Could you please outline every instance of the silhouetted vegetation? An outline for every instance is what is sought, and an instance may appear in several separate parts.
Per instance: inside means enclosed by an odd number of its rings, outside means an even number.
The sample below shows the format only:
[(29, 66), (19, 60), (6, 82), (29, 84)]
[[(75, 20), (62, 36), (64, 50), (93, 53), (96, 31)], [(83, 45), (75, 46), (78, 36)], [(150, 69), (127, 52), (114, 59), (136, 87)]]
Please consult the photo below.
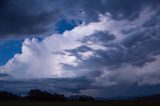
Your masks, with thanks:
[[(75, 105), (84, 105), (89, 106), (87, 105), (98, 106), (98, 105), (105, 106), (107, 105), (112, 106), (119, 105), (128, 106), (128, 105), (132, 106), (139, 105), (139, 104), (143, 106), (143, 105), (147, 106), (154, 105), (152, 104), (157, 105), (158, 103), (158, 106), (160, 105), (160, 94), (147, 96), (142, 97), (132, 98), (121, 100), (114, 99), (112, 100), (107, 100), (99, 101), (93, 97), (84, 95), (74, 95), (67, 97), (61, 94), (54, 93), (50, 93), (45, 91), (42, 91), (37, 89), (33, 89), (29, 91), (26, 96), (18, 96), (9, 92), (0, 92), (0, 105), (2, 102), (2, 106), (6, 106), (5, 103), (8, 106), (10, 106), (10, 103), (13, 104), (13, 102), (16, 103), (18, 103), (18, 105), (24, 105), (23, 103), (30, 105), (37, 106), (35, 105), (39, 106), (39, 102), (42, 101), (43, 101), (43, 104), (49, 106), (54, 104), (54, 102), (56, 106), (57, 105), (64, 106), (62, 105), (68, 106), (69, 104), (74, 106)], [(13, 106), (16, 105), (15, 103)]]
[(68, 98), (61, 94), (54, 93), (54, 94), (46, 92), (47, 91), (42, 91), (37, 89), (33, 89), (29, 91), (25, 97), (19, 96), (16, 95), (9, 92), (2, 92), (1, 90), (0, 95), (0, 99), (1, 101), (6, 100), (22, 100), (37, 101), (94, 101), (95, 99), (93, 97), (84, 95), (80, 95), (76, 98), (78, 99), (69, 98), (68, 96)]
[(25, 97), (28, 99), (32, 101), (66, 101), (67, 99), (64, 95), (58, 94), (56, 93), (52, 94), (45, 91), (43, 92), (39, 90), (35, 89), (29, 91), (27, 96)]
[(7, 92), (0, 92), (0, 101), (7, 100), (16, 100), (20, 99), (20, 97), (11, 93)]

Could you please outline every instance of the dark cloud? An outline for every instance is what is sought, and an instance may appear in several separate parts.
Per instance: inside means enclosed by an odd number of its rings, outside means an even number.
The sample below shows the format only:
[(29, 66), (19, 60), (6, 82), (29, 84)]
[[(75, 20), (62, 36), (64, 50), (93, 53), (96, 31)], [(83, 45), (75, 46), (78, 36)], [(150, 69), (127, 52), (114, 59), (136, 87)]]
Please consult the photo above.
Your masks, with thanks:
[(10, 75), (6, 74), (2, 74), (1, 72), (0, 77), (8, 77)]
[(25, 94), (31, 89), (37, 89), (46, 90), (49, 92), (55, 93), (55, 92), (67, 95), (77, 94), (81, 94), (83, 90), (83, 94), (90, 95), (98, 97), (122, 97), (134, 96), (149, 95), (155, 93), (159, 93), (160, 91), (160, 85), (148, 86), (137, 86), (137, 84), (126, 84), (122, 83), (114, 86), (107, 87), (95, 86), (91, 85), (93, 81), (90, 80), (83, 77), (82, 78), (64, 79), (45, 79), (33, 80), (21, 81), (17, 80), (13, 81), (0, 81), (1, 86), (0, 90), (3, 91), (8, 91), (13, 92), (21, 95)]
[(90, 41), (96, 44), (96, 43), (101, 42), (103, 42), (103, 44), (106, 43), (110, 42), (108, 41), (112, 41), (116, 38), (115, 37), (114, 35), (109, 33), (110, 32), (99, 32), (95, 34), (94, 35), (85, 37), (79, 40), (81, 42), (85, 44), (89, 44), (86, 42)]
[(131, 97), (136, 96), (149, 95), (154, 94), (158, 94), (160, 92), (159, 88), (160, 90), (160, 85), (148, 86), (138, 86), (135, 84), (131, 84), (133, 85), (129, 84), (130, 85), (125, 84), (120, 84), (118, 85), (109, 87), (103, 88), (105, 87), (97, 89), (93, 89), (86, 91), (86, 93), (92, 95), (90, 94), (100, 97), (103, 95), (103, 97), (107, 97), (108, 99), (108, 97), (121, 98)]
[(30, 90), (31, 89), (35, 89), (35, 88), (43, 90), (46, 90), (50, 92), (64, 93), (67, 94), (80, 94), (80, 91), (83, 90), (90, 88), (90, 84), (92, 83), (92, 79), (91, 81), (90, 79), (83, 77), (79, 78), (66, 78), (58, 79), (54, 78), (46, 79), (28, 80), (15, 80), (11, 81), (1, 80), (0, 82), (1, 86), (0, 90), (5, 90), (13, 92), (14, 90), (14, 93), (23, 94)]
[(48, 31), (50, 23), (54, 22), (55, 21), (57, 16), (58, 16), (58, 11), (54, 10), (48, 10), (50, 9), (48, 8), (52, 6), (48, 4), (51, 2), (48, 0), (15, 0), (1, 0), (0, 3), (0, 15), (1, 13), (0, 22), (1, 23), (0, 30), (0, 37), (3, 38), (12, 37), (14, 34), (14, 36), (31, 35), (36, 35), (45, 33)]
[[(46, 33), (52, 32), (54, 29), (54, 21), (56, 24), (57, 20), (60, 20), (66, 18), (71, 18), (74, 20), (84, 20), (87, 22), (95, 20), (98, 20), (98, 15), (101, 14), (108, 12), (111, 14), (113, 19), (127, 19), (132, 20), (136, 18), (139, 14), (139, 13), (144, 7), (149, 6), (156, 8), (159, 4), (159, 0), (106, 0), (78, 0), (80, 1), (74, 0), (61, 1), (51, 0), (15, 0), (1, 0), (0, 3), (0, 15), (1, 13), (0, 22), (1, 23), (0, 30), (0, 38), (6, 38), (15, 36), (20, 37), (18, 36), (28, 35), (26, 36), (33, 35), (42, 35)], [(80, 16), (82, 11), (85, 11), (85, 16)]]
[[(138, 32), (131, 36), (127, 38), (122, 42), (120, 44), (118, 43), (113, 44), (111, 43), (107, 43), (109, 42), (107, 34), (106, 34), (105, 38), (103, 35), (103, 40), (101, 40), (101, 36), (97, 36), (97, 42), (103, 42), (104, 46), (110, 48), (105, 51), (103, 50), (98, 50), (96, 51), (88, 49), (86, 50), (91, 51), (95, 52), (94, 53), (94, 55), (90, 57), (90, 58), (86, 60), (82, 60), (82, 64), (81, 62), (78, 67), (83, 68), (81, 67), (87, 68), (85, 67), (89, 68), (90, 65), (91, 70), (103, 67), (113, 68), (117, 68), (121, 66), (123, 64), (130, 64), (141, 67), (142, 66), (146, 64), (144, 63), (151, 62), (157, 60), (152, 57), (160, 54), (160, 39), (159, 28), (149, 30), (147, 28), (146, 30), (142, 32)], [(81, 49), (79, 48), (73, 51), (69, 51), (75, 56), (79, 59), (80, 56), (75, 53), (82, 52), (83, 48), (85, 49), (87, 47), (81, 47)], [(91, 37), (91, 41), (93, 41), (93, 37)]]
[(84, 10), (88, 13), (91, 18), (91, 16), (93, 17), (97, 17), (96, 14), (97, 16), (96, 12), (98, 13), (105, 14), (103, 13), (109, 12), (111, 14), (113, 19), (119, 19), (117, 20), (124, 19), (133, 20), (138, 17), (141, 10), (145, 7), (149, 6), (153, 8), (156, 8), (160, 3), (160, 1), (158, 0), (133, 0), (135, 1), (131, 0), (98, 0), (100, 1), (94, 0), (82, 0), (83, 2)]
[[(96, 34), (92, 36), (86, 37), (85, 38), (80, 40), (81, 42), (85, 44), (85, 46), (82, 46), (73, 50), (68, 50), (71, 54), (77, 57), (80, 61), (77, 66), (73, 66), (64, 64), (64, 68), (67, 69), (67, 68), (71, 70), (89, 70), (88, 74), (88, 78), (92, 79), (93, 82), (102, 76), (104, 76), (104, 80), (103, 78), (99, 80), (100, 82), (91, 87), (95, 88), (95, 92), (102, 92), (101, 95), (108, 91), (107, 95), (113, 96), (120, 95), (138, 95), (138, 93), (142, 91), (146, 88), (146, 89), (141, 95), (151, 93), (158, 90), (155, 86), (155, 82), (159, 80), (159, 78), (155, 79), (159, 74), (156, 70), (157, 70), (156, 67), (149, 67), (152, 69), (147, 68), (149, 71), (154, 70), (155, 72), (146, 76), (142, 74), (143, 75), (138, 75), (141, 76), (137, 78), (134, 75), (137, 71), (137, 67), (140, 72), (142, 68), (147, 66), (156, 61), (160, 61), (154, 56), (156, 56), (160, 54), (160, 36), (159, 25), (160, 25), (158, 16), (159, 12), (159, 10), (157, 10), (155, 15), (152, 16), (150, 20), (146, 21), (142, 26), (138, 28), (132, 29), (128, 32), (124, 32), (122, 31), (124, 35), (128, 35), (125, 38), (120, 41), (116, 41), (115, 35), (110, 34), (109, 32), (101, 33), (96, 33)], [(88, 41), (90, 41), (94, 43), (94, 44), (101, 43), (105, 48), (106, 46), (107, 50), (94, 50), (89, 47)], [(81, 53), (89, 51), (94, 52), (94, 54), (87, 59), (84, 60), (80, 58), (79, 52)], [(133, 79), (128, 79), (128, 81), (130, 80), (134, 80), (130, 82), (128, 82), (120, 79), (116, 77), (121, 76), (121, 71), (122, 73), (124, 78), (130, 74), (132, 74), (132, 70), (134, 70), (133, 72)], [(140, 83), (138, 82), (143, 83), (143, 80), (147, 80), (149, 84), (154, 84), (150, 87), (151, 86), (137, 85)], [(108, 73), (117, 73), (119, 74), (109, 76), (109, 77), (104, 75), (106, 71), (112, 71)], [(123, 68), (124, 64), (130, 65), (133, 67), (128, 69)], [(111, 86), (107, 83), (108, 80), (110, 82), (115, 81), (115, 85)], [(133, 93), (129, 93), (132, 89), (136, 89)], [(149, 90), (151, 90), (151, 92), (145, 93)], [(102, 86), (105, 82), (106, 86)], [(126, 87), (126, 89), (124, 89), (124, 84)], [(119, 71), (120, 72), (115, 72), (115, 71)], [(149, 77), (150, 80), (148, 80)], [(89, 89), (88, 92), (90, 92)], [(128, 71), (123, 71), (126, 70)], [(123, 92), (125, 91), (126, 93)]]
[[(160, 54), (160, 48), (159, 44), (160, 40), (160, 36), (159, 25), (160, 25), (159, 20), (160, 22), (159, 14), (159, 10), (156, 10), (156, 14), (155, 15), (151, 17), (151, 19), (145, 22), (142, 26), (142, 27), (129, 30), (128, 32), (124, 32), (122, 31), (124, 35), (130, 35), (124, 39), (120, 42), (114, 42), (115, 38), (116, 39), (115, 35), (108, 33), (110, 32), (97, 33), (94, 35), (81, 39), (80, 41), (85, 44), (88, 45), (87, 42), (90, 41), (96, 44), (100, 42), (101, 43), (106, 47), (109, 48), (105, 51), (106, 50), (100, 50), (94, 51), (93, 49), (85, 49), (86, 48), (87, 48), (87, 46), (83, 46), (79, 48), (77, 48), (71, 51), (70, 52), (75, 54), (79, 52), (82, 52), (83, 48), (84, 48), (86, 51), (93, 51), (94, 53), (94, 55), (89, 58), (90, 59), (83, 61), (85, 62), (81, 64), (80, 67), (85, 66), (85, 67), (90, 66), (94, 67), (95, 65), (97, 68), (97, 64), (101, 67), (105, 66), (110, 67), (116, 67), (116, 68), (121, 66), (121, 64), (128, 63), (138, 66), (142, 66), (147, 62), (151, 62), (156, 60), (152, 57)], [(156, 1), (153, 0), (153, 3), (157, 3), (158, 1), (154, 0)], [(115, 1), (119, 1), (117, 0), (112, 0)], [(135, 21), (137, 19), (136, 17)]]
[(125, 59), (123, 60), (127, 60), (125, 61), (133, 64), (136, 65), (140, 65), (140, 66), (146, 63), (147, 62), (151, 62), (155, 60), (155, 59), (151, 57), (159, 54), (160, 54), (160, 49), (159, 51), (160, 45), (159, 47), (160, 43), (159, 45), (160, 39), (160, 34), (158, 34), (159, 30), (158, 29), (160, 28), (155, 28), (157, 29), (148, 30), (141, 33), (140, 32), (135, 34), (135, 38), (131, 37), (133, 38), (127, 40), (127, 38), (124, 42), (124, 44), (128, 49), (125, 55)]

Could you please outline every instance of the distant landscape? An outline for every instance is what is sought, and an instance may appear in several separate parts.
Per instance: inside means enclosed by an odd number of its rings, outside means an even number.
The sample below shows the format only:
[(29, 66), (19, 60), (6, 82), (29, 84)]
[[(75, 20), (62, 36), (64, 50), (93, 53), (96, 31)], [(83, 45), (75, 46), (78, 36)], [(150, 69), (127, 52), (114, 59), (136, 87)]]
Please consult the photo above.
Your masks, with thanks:
[(158, 94), (146, 96), (137, 97), (124, 99), (105, 99), (101, 100), (94, 97), (83, 95), (72, 95), (67, 97), (62, 94), (54, 93), (48, 93), (47, 91), (43, 91), (36, 89), (30, 89), (32, 90), (28, 91), (27, 95), (23, 96), (19, 96), (15, 94), (9, 93), (11, 92), (0, 91), (0, 105), (3, 106), (41, 106), (65, 106), (90, 106), (88, 105), (95, 106), (122, 106), (136, 106), (134, 105), (143, 106), (159, 106), (160, 104), (160, 94)]

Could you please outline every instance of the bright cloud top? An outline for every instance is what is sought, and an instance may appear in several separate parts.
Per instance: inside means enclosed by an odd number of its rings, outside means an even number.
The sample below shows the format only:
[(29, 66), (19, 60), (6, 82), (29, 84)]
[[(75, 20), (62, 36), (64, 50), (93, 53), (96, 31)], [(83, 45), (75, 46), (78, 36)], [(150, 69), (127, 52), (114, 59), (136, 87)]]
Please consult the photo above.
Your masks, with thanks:
[[(16, 54), (6, 65), (1, 67), (1, 72), (8, 73), (14, 78), (17, 79), (23, 79), (48, 78), (75, 77), (76, 75), (76, 71), (71, 71), (63, 69), (62, 70), (61, 64), (65, 64), (76, 65), (77, 63), (76, 57), (70, 55), (65, 52), (65, 50), (72, 49), (76, 48), (82, 45), (82, 42), (77, 41), (86, 36), (90, 36), (97, 32), (102, 31), (102, 32), (106, 30), (107, 18), (103, 16), (101, 16), (99, 22), (94, 22), (87, 25), (83, 25), (83, 24), (77, 27), (70, 31), (67, 31), (62, 34), (54, 34), (48, 37), (47, 37), (42, 41), (37, 41), (39, 40), (35, 38), (29, 39), (25, 39), (22, 46), (22, 53), (20, 54)], [(84, 56), (84, 57), (88, 57), (92, 53), (83, 53), (85, 54), (80, 54)], [(97, 46), (97, 49), (102, 49), (101, 45), (97, 45), (95, 44), (91, 46)]]

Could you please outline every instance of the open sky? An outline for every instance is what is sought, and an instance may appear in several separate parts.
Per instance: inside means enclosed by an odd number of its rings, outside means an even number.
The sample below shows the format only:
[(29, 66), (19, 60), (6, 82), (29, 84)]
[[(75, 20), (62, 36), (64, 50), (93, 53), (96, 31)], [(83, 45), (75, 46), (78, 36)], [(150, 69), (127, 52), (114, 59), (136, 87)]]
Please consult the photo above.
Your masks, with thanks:
[(100, 97), (108, 97), (131, 96), (146, 95), (151, 94), (160, 93), (160, 0), (0, 0), (0, 90), (10, 91), (14, 93), (22, 94), (33, 88), (66, 94), (67, 95), (78, 94), (82, 94)]

